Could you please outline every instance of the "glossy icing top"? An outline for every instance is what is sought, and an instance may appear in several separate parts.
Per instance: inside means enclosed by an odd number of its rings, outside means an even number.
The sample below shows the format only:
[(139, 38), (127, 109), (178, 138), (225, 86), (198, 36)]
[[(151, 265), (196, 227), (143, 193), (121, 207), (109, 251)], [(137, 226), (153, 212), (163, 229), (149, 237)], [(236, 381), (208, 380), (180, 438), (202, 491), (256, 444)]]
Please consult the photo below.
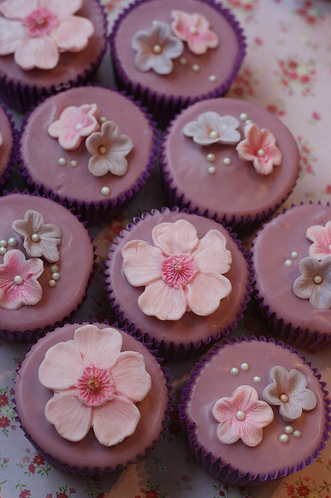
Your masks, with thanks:
[[(74, 88), (47, 99), (30, 114), (21, 139), (20, 150), (23, 161), (33, 181), (63, 198), (74, 199), (88, 203), (115, 199), (131, 189), (142, 176), (148, 164), (153, 146), (153, 130), (147, 117), (131, 100), (114, 91), (99, 87), (88, 87)], [(126, 158), (128, 162), (128, 171), (122, 176), (115, 176), (109, 172), (105, 175), (98, 177), (93, 175), (88, 168), (88, 163), (91, 155), (86, 148), (84, 140), (79, 147), (73, 150), (66, 150), (61, 147), (57, 139), (50, 136), (48, 132), (49, 126), (58, 119), (62, 112), (69, 106), (80, 106), (96, 104), (98, 109), (97, 119), (104, 117), (116, 123), (119, 127), (120, 133), (129, 136), (133, 143), (133, 148)], [(105, 186), (110, 187), (110, 194), (102, 195), (101, 189)], [(64, 166), (59, 165), (58, 160), (63, 157), (67, 161)], [(76, 161), (77, 165), (72, 167), (70, 161)]]
[[(268, 213), (269, 209), (273, 210), (285, 200), (295, 184), (299, 173), (299, 155), (296, 143), (290, 132), (280, 120), (259, 106), (246, 101), (225, 98), (208, 100), (194, 104), (180, 114), (169, 127), (163, 144), (164, 150), (164, 171), (171, 183), (171, 188), (176, 188), (176, 197), (183, 195), (183, 204), (190, 201), (190, 208), (198, 207), (200, 212), (208, 211), (210, 216), (226, 217), (229, 222), (234, 215), (236, 218), (261, 216)], [(274, 136), (282, 155), (281, 164), (274, 167), (270, 174), (262, 175), (255, 171), (252, 162), (239, 159), (236, 145), (216, 143), (204, 146), (194, 142), (191, 138), (184, 135), (183, 128), (187, 123), (197, 120), (198, 116), (211, 110), (222, 116), (230, 115), (236, 118), (240, 123), (238, 128), (242, 141), (244, 137), (243, 129), (245, 121), (239, 116), (245, 115), (262, 129), (268, 129)], [(207, 171), (210, 166), (215, 167), (214, 175)], [(213, 162), (207, 159), (208, 154), (214, 154)], [(229, 160), (231, 164), (225, 164), (223, 160)]]
[[(1, 308), (0, 317), (0, 329), (14, 331), (33, 330), (51, 325), (70, 315), (77, 307), (83, 299), (92, 269), (94, 257), (92, 244), (88, 233), (83, 224), (69, 211), (62, 206), (50, 200), (33, 196), (17, 194), (11, 194), (0, 198), (0, 240), (7, 240), (14, 236), (17, 241), (16, 249), (23, 251), (23, 237), (13, 230), (12, 225), (14, 221), (23, 219), (27, 210), (32, 209), (42, 214), (45, 222), (55, 224), (61, 229), (61, 243), (59, 249), (60, 258), (58, 262), (60, 278), (54, 287), (50, 287), (48, 282), (51, 278), (52, 272), (50, 268), (52, 264), (44, 260), (44, 271), (38, 280), (41, 285), (43, 292), (42, 298), (36, 305), (25, 305), (13, 311)], [(0, 254), (0, 263), (3, 264), (3, 256)], [(12, 249), (8, 247), (8, 252)]]

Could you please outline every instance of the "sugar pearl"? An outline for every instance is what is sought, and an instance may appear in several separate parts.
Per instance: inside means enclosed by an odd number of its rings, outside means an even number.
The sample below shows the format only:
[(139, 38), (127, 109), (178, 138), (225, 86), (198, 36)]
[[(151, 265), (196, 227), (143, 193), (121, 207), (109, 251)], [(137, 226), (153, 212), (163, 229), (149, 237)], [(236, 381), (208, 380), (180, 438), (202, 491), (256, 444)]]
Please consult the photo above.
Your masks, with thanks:
[(58, 164), (61, 166), (65, 166), (67, 163), (67, 161), (65, 157), (60, 157), (58, 160)]
[(230, 371), (231, 375), (237, 376), (239, 373), (239, 369), (236, 367), (232, 367)]
[(320, 284), (324, 281), (323, 280), (322, 276), (318, 275), (315, 275), (313, 279), (314, 283), (316, 284)]
[(301, 437), (301, 431), (297, 430), (296, 429), (293, 433), (293, 436), (297, 438)]
[(284, 431), (285, 429), (285, 433), (290, 434), (294, 433), (293, 432), (293, 427), (289, 425), (287, 426), (285, 426)]
[(161, 45), (157, 44), (156, 43), (153, 47), (153, 52), (156, 54), (160, 54), (162, 52), (162, 48)]
[(60, 279), (60, 274), (58, 272), (54, 272), (53, 274), (52, 272), (51, 278), (52, 276), (52, 280), (57, 281)]
[(31, 236), (31, 238), (32, 242), (36, 243), (40, 242), (40, 238), (39, 234), (35, 233), (34, 232)]
[(208, 155), (207, 153), (206, 159), (207, 157), (207, 161), (212, 162), (214, 162), (216, 158), (214, 154), (213, 153), (209, 153)]
[(291, 259), (287, 259), (287, 261), (286, 259), (284, 263), (285, 265), (285, 266), (289, 268), (293, 266), (293, 261)]
[(216, 77), (215, 75), (210, 75), (209, 78), (210, 83), (211, 82), (215, 82), (217, 78)]
[(17, 239), (14, 237), (10, 237), (8, 240), (8, 242), (9, 246), (14, 247), (17, 245)]
[(6, 247), (0, 246), (0, 255), (2, 255), (6, 254), (7, 250)]
[(84, 126), (80, 123), (78, 123), (75, 125), (75, 129), (78, 131), (80, 131), (83, 127)]
[(98, 151), (99, 153), (103, 155), (107, 153), (107, 148), (104, 146), (99, 146)]
[(247, 113), (244, 113), (244, 112), (239, 115), (241, 116), (239, 116), (242, 121), (247, 121), (248, 117)]
[(48, 282), (49, 287), (55, 287), (56, 285), (56, 281), (52, 279)]
[(250, 370), (248, 369), (250, 368), (248, 363), (244, 362), (245, 363), (242, 363), (240, 368), (242, 369), (240, 370), (246, 371)]
[(216, 168), (214, 166), (210, 166), (208, 169), (208, 173), (212, 175), (216, 173)]
[(70, 166), (74, 168), (78, 166), (78, 161), (76, 160), (71, 160), (70, 162)]
[(223, 164), (226, 165), (230, 165), (231, 163), (231, 159), (229, 157), (225, 157), (223, 160)]
[(298, 256), (298, 252), (296, 251), (292, 251), (291, 254), (291, 258), (296, 259)]
[(238, 410), (236, 413), (236, 416), (238, 420), (244, 420), (245, 418), (245, 414), (242, 410)]
[(212, 130), (209, 134), (209, 137), (212, 139), (218, 138), (219, 135), (217, 131), (216, 130)]
[(102, 123), (107, 121), (107, 117), (103, 116), (101, 117), (100, 118), (100, 122)]
[(193, 64), (192, 66), (192, 70), (195, 72), (199, 72), (200, 70), (200, 66), (197, 64)]
[(101, 188), (101, 194), (106, 196), (110, 194), (111, 190), (108, 186), (105, 186)]
[(284, 393), (285, 394), (281, 394), (279, 398), (280, 398), (280, 399), (283, 403), (287, 403), (289, 399), (288, 395)]
[(263, 149), (259, 149), (257, 153), (258, 156), (263, 157), (265, 155), (265, 151)]
[(186, 65), (187, 63), (187, 59), (185, 57), (181, 57), (179, 61), (181, 65)]
[(260, 376), (254, 376), (253, 378), (253, 382), (256, 383), (261, 383), (262, 380)]
[(52, 265), (51, 265), (50, 269), (52, 273), (54, 273), (58, 272), (59, 268), (59, 266), (55, 264), (54, 264)]
[(286, 434), (281, 434), (279, 437), (280, 442), (285, 443), (287, 443), (289, 440), (289, 436)]
[(190, 33), (194, 35), (196, 35), (198, 33), (198, 29), (194, 26), (191, 26), (189, 29)]
[(20, 275), (16, 275), (14, 278), (14, 282), (18, 285), (21, 285), (23, 283), (23, 279)]
[(6, 247), (7, 245), (7, 241), (5, 240), (0, 240), (0, 247)]

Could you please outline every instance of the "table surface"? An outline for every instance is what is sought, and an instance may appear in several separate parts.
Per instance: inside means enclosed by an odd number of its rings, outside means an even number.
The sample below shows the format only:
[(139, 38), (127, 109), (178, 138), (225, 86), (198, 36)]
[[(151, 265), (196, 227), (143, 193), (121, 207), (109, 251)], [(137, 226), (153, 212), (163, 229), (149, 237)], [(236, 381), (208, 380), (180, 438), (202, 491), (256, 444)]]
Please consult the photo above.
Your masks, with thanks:
[[(301, 170), (298, 182), (286, 205), (321, 201), (328, 202), (331, 197), (331, 36), (331, 1), (325, 0), (224, 0), (223, 4), (231, 10), (241, 23), (247, 38), (247, 54), (242, 67), (227, 96), (249, 100), (263, 106), (276, 115), (289, 127), (297, 142), (300, 153)], [(189, 498), (286, 497), (330, 498), (331, 494), (331, 440), (313, 464), (289, 477), (250, 489), (230, 487), (211, 478), (192, 458), (179, 426), (177, 406), (181, 391), (195, 360), (165, 362), (173, 383), (174, 407), (161, 441), (155, 444), (155, 448), (146, 459), (123, 470), (97, 478), (77, 477), (65, 474), (52, 467), (38, 454), (27, 440), (16, 421), (11, 391), (16, 368), (28, 347), (24, 344), (1, 341), (0, 346), (0, 498)], [(103, 320), (110, 314), (103, 282), (104, 261), (110, 244), (131, 219), (145, 211), (164, 206), (157, 168), (143, 188), (131, 202), (127, 210), (108, 224), (92, 227), (92, 234), (95, 238), (99, 265), (86, 302), (73, 319)], [(330, 350), (315, 352), (300, 351), (320, 372), (324, 381), (331, 386), (331, 359)], [(250, 308), (235, 331), (236, 335), (246, 334), (269, 335)], [(127, 4), (128, 0), (103, 0), (109, 19), (109, 30), (121, 9)], [(113, 85), (109, 70), (109, 54), (107, 54), (98, 75), (100, 83)]]

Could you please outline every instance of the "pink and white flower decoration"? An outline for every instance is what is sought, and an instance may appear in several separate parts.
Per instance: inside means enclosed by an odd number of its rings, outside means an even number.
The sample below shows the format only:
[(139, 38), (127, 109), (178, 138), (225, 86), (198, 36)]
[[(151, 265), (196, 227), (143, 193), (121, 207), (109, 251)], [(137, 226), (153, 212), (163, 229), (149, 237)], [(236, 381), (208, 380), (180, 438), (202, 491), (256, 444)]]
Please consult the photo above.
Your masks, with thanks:
[(0, 6), (0, 13), (4, 16), (0, 18), (0, 56), (14, 54), (14, 60), (23, 70), (30, 70), (34, 68), (45, 69), (53, 69), (58, 64), (61, 52), (80, 52), (88, 45), (88, 39), (94, 34), (94, 27), (90, 20), (74, 15), (83, 5), (83, 0), (5, 0)]
[(306, 236), (309, 240), (313, 242), (309, 248), (309, 256), (321, 260), (326, 257), (331, 255), (331, 221), (328, 221), (325, 226), (319, 225), (315, 225), (308, 228), (306, 232)]
[(89, 161), (88, 166), (89, 171), (95, 176), (103, 176), (109, 172), (117, 176), (122, 176), (127, 172), (128, 164), (126, 157), (129, 154), (133, 147), (133, 142), (127, 135), (121, 134), (118, 125), (112, 121), (106, 121), (102, 124), (101, 131), (92, 133), (86, 140), (86, 148), (92, 155)]
[(38, 211), (32, 210), (27, 210), (25, 214), (24, 220), (15, 220), (12, 225), (12, 228), (18, 233), (24, 237), (23, 245), (28, 255), (34, 257), (44, 257), (49, 262), (55, 262), (59, 260), (59, 253), (58, 246), (60, 245), (62, 236), (59, 228), (54, 224), (49, 223), (45, 224), (43, 216)]
[(122, 249), (123, 263), (123, 271), (129, 283), (135, 287), (146, 286), (144, 290), (138, 299), (138, 305), (146, 315), (155, 316), (161, 320), (178, 320), (189, 310), (198, 315), (205, 316), (214, 312), (220, 306), (220, 300), (229, 295), (232, 288), (230, 280), (222, 274), (229, 271), (232, 260), (231, 252), (226, 247), (226, 240), (223, 234), (216, 230), (210, 230), (203, 238), (199, 240), (195, 227), (186, 220), (179, 220), (174, 223), (162, 223), (153, 228), (152, 233), (153, 246), (142, 240), (133, 240), (125, 244)]
[(250, 447), (255, 447), (263, 440), (263, 428), (269, 425), (272, 421), (274, 417), (272, 408), (265, 402), (258, 399), (258, 392), (252, 387), (247, 385), (243, 385), (236, 388), (230, 397), (224, 397), (215, 402), (212, 412), (219, 424), (217, 428), (217, 437), (223, 443), (228, 444), (232, 444), (241, 439), (243, 443)]
[(0, 264), (0, 307), (9, 310), (15, 310), (24, 305), (35, 305), (42, 299), (42, 288), (37, 279), (43, 274), (43, 261), (37, 258), (26, 259), (22, 251), (14, 249), (7, 251), (4, 255), (3, 264)]
[(54, 138), (58, 138), (58, 141), (61, 147), (66, 150), (73, 150), (79, 147), (83, 140), (95, 131), (99, 130), (100, 126), (96, 118), (98, 110), (96, 103), (90, 105), (83, 105), (79, 107), (71, 106), (68, 107), (63, 110), (58, 120), (54, 121), (48, 128), (49, 135)]
[(165, 22), (155, 22), (149, 32), (142, 30), (138, 31), (133, 37), (131, 43), (132, 48), (137, 52), (134, 61), (136, 66), (140, 71), (145, 72), (151, 70), (160, 75), (170, 74), (173, 69), (173, 64), (172, 60), (177, 58), (182, 54), (183, 48), (182, 42), (172, 34), (170, 27)]
[(302, 299), (309, 299), (310, 304), (317, 309), (324, 310), (330, 309), (331, 305), (331, 255), (325, 257), (322, 261), (318, 261), (317, 259), (310, 257), (303, 258), (299, 263), (299, 268), (301, 275), (295, 281), (293, 285), (293, 291), (296, 296)]
[(182, 11), (172, 11), (171, 13), (174, 19), (171, 26), (174, 33), (180, 40), (187, 42), (189, 50), (196, 55), (200, 55), (206, 53), (209, 48), (215, 48), (218, 46), (219, 42), (217, 35), (211, 30), (209, 21), (202, 15), (194, 13), (193, 15)]
[(283, 366), (276, 366), (271, 369), (270, 375), (272, 383), (266, 386), (263, 392), (263, 397), (268, 403), (279, 407), (279, 412), (285, 421), (292, 421), (298, 419), (302, 414), (303, 410), (311, 410), (316, 407), (317, 401), (315, 393), (311, 390), (307, 389), (308, 379), (304, 373), (297, 369), (292, 369), (288, 372)]
[(239, 125), (239, 121), (235, 117), (228, 115), (222, 116), (215, 112), (210, 111), (200, 114), (197, 118), (197, 120), (188, 122), (183, 128), (184, 135), (188, 137), (192, 137), (194, 142), (203, 145), (209, 145), (214, 143), (237, 144), (241, 138), (240, 132), (237, 129)]
[(281, 152), (276, 145), (276, 141), (274, 136), (268, 129), (261, 129), (254, 123), (249, 123), (244, 128), (245, 139), (238, 144), (236, 149), (237, 149), (240, 159), (253, 162), (254, 167), (258, 174), (267, 175), (273, 171), (273, 167), (281, 164), (282, 158)]
[(56, 344), (48, 350), (39, 368), (39, 380), (45, 387), (54, 391), (54, 395), (47, 403), (45, 409), (46, 418), (63, 438), (74, 442), (81, 441), (92, 427), (97, 440), (102, 444), (109, 447), (120, 443), (127, 437), (133, 434), (140, 419), (140, 412), (136, 404), (146, 397), (151, 387), (151, 378), (145, 367), (144, 357), (140, 353), (132, 351), (121, 352), (123, 338), (118, 330), (109, 327), (101, 330), (93, 325), (85, 325), (76, 329), (73, 340)]

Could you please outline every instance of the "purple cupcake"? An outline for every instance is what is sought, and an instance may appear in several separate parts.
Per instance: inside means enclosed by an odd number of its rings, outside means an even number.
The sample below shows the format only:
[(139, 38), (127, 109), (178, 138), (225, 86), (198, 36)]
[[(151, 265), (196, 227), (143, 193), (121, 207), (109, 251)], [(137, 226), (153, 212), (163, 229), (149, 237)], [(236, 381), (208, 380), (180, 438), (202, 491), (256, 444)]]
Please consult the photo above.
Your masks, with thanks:
[(46, 198), (18, 193), (11, 193), (0, 198), (0, 337), (7, 340), (28, 341), (32, 342), (38, 337), (61, 323), (79, 308), (86, 296), (86, 292), (94, 269), (94, 252), (92, 243), (88, 233), (83, 224), (65, 207)]
[(219, 3), (213, 0), (138, 0), (131, 5), (118, 17), (111, 34), (111, 51), (118, 86), (134, 96), (146, 106), (160, 126), (165, 126), (174, 115), (190, 104), (199, 100), (221, 96), (227, 91), (239, 70), (245, 54), (245, 38), (239, 24), (232, 14)]
[(106, 51), (107, 33), (107, 20), (105, 12), (99, 0), (59, 0), (55, 2), (44, 0), (41, 8), (36, 0), (0, 0), (0, 98), (9, 106), (21, 112), (27, 112), (42, 97), (52, 95), (70, 87), (87, 82), (94, 75), (100, 64)]
[(14, 391), (16, 408), (21, 426), (26, 436), (42, 455), (53, 465), (65, 472), (81, 475), (98, 475), (121, 469), (145, 456), (159, 439), (170, 408), (170, 386), (164, 370), (148, 344), (137, 340), (118, 328), (98, 323), (90, 324), (85, 322), (81, 324), (66, 324), (39, 340), (26, 355), (17, 374)]
[(245, 229), (250, 231), (255, 224), (271, 215), (288, 197), (296, 183), (299, 172), (299, 151), (293, 136), (287, 128), (280, 120), (258, 105), (241, 100), (222, 98), (199, 102), (182, 111), (169, 126), (163, 140), (161, 151), (162, 174), (166, 190), (168, 205), (177, 205), (231, 225), (235, 232), (238, 233)]
[(205, 470), (215, 478), (232, 485), (243, 486), (259, 484), (284, 477), (304, 468), (320, 456), (320, 451), (325, 448), (325, 441), (329, 439), (330, 421), (330, 401), (320, 374), (296, 352), (280, 343), (276, 344), (273, 340), (251, 338), (227, 340), (217, 345), (196, 364), (184, 388), (179, 410), (182, 426), (187, 436), (192, 454)]
[(153, 167), (156, 155), (157, 140), (155, 127), (141, 107), (123, 94), (111, 89), (95, 86), (86, 86), (71, 89), (48, 98), (31, 111), (23, 124), (20, 142), (20, 163), (24, 178), (31, 189), (38, 188), (42, 193), (56, 201), (63, 202), (85, 221), (96, 223), (117, 216), (148, 178)]
[(0, 104), (0, 189), (1, 191), (5, 183), (9, 178), (13, 169), (14, 164), (17, 158), (18, 136), (12, 117), (6, 108)]
[(131, 333), (153, 341), (163, 358), (179, 360), (196, 354), (214, 341), (225, 335), (235, 326), (242, 315), (248, 301), (252, 283), (249, 259), (232, 234), (220, 224), (201, 216), (164, 208), (161, 212), (156, 210), (145, 214), (124, 230), (111, 246), (106, 263), (106, 287), (111, 305), (120, 324), (127, 326)]
[(272, 333), (276, 336), (295, 347), (313, 349), (331, 347), (331, 222), (331, 206), (319, 204), (302, 204), (285, 211), (263, 226), (253, 240), (252, 255), (254, 274), (256, 299)]

